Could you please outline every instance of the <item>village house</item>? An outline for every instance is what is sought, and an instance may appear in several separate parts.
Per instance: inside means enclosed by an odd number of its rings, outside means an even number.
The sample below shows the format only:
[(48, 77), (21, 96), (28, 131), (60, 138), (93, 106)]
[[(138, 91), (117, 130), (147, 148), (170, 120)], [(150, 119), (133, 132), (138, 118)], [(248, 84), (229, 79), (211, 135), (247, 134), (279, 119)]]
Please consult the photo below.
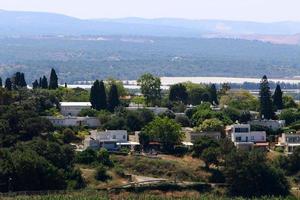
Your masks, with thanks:
[(275, 145), (278, 147), (283, 147), (286, 154), (291, 154), (296, 149), (294, 148), (300, 147), (300, 134), (289, 134), (283, 133), (281, 137), (279, 137), (278, 142), (279, 143)]
[(248, 122), (250, 123), (248, 124), (253, 125), (260, 126), (268, 128), (274, 131), (276, 131), (285, 126), (285, 120), (274, 120), (260, 119), (256, 119)]
[(67, 127), (72, 126), (76, 127), (83, 126), (87, 126), (93, 128), (98, 127), (101, 125), (99, 119), (95, 117), (85, 117), (67, 116), (57, 116), (59, 117), (52, 116), (48, 116), (46, 117), (54, 126), (61, 127)]
[(61, 114), (65, 116), (77, 116), (82, 109), (92, 108), (91, 107), (91, 103), (89, 102), (60, 102), (60, 106)]
[(146, 107), (142, 105), (136, 104), (131, 103), (128, 108), (127, 106), (126, 108), (127, 110), (136, 111), (134, 110), (143, 109), (147, 109), (151, 111), (155, 114), (158, 115), (163, 113), (167, 111), (169, 109), (165, 107), (157, 107), (159, 106), (153, 107)]
[(251, 131), (250, 124), (233, 124), (235, 125), (227, 126), (225, 130), (226, 134), (227, 137), (231, 139), (231, 140), (237, 148), (242, 149), (250, 149), (254, 148), (265, 149), (269, 146), (269, 144), (266, 140), (266, 132), (264, 131)]
[(221, 132), (217, 131), (196, 131), (192, 128), (188, 127), (184, 127), (183, 126), (182, 131), (185, 135), (185, 137), (182, 143), (185, 146), (189, 147), (193, 146), (193, 145), (199, 138), (204, 137), (209, 137), (213, 139), (217, 140), (221, 139)]
[(139, 142), (129, 141), (128, 140), (128, 134), (126, 130), (109, 130), (103, 131), (94, 130), (90, 131), (91, 135), (84, 140), (84, 149), (90, 148), (97, 149), (101, 148), (105, 148), (110, 151), (114, 151), (118, 150), (123, 147), (134, 149), (134, 147), (139, 145)]

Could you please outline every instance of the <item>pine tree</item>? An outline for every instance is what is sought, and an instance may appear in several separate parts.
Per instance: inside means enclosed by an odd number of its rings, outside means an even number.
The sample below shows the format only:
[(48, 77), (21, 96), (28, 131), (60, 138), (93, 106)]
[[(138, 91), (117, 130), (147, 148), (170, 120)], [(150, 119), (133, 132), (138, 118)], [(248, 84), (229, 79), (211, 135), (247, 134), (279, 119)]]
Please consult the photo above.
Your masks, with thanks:
[(273, 100), (275, 108), (280, 110), (283, 109), (283, 101), (282, 97), (283, 93), (281, 90), (281, 88), (279, 84), (277, 84), (273, 97)]
[(213, 83), (210, 87), (210, 91), (211, 103), (216, 104), (218, 104), (218, 100), (217, 93), (216, 85), (214, 84)]
[(44, 75), (41, 82), (41, 88), (46, 89), (48, 89), (48, 81), (46, 77)]
[(37, 89), (39, 86), (39, 84), (37, 80), (36, 80), (32, 83), (33, 89)]
[(96, 80), (93, 85), (91, 89), (90, 96), (90, 101), (92, 105), (92, 109), (93, 108), (97, 110), (105, 109), (107, 108), (106, 95), (105, 89), (103, 81)]
[(112, 112), (113, 112), (116, 107), (119, 106), (120, 102), (119, 97), (117, 86), (114, 84), (112, 84), (109, 91), (108, 98), (108, 110)]
[(2, 78), (0, 76), (0, 87), (2, 88), (3, 87)]
[(5, 88), (10, 91), (12, 90), (12, 83), (10, 78), (7, 78), (5, 82)]
[(49, 89), (57, 89), (58, 87), (58, 78), (56, 73), (54, 69), (52, 68), (51, 70), (49, 84)]
[(65, 83), (65, 88), (68, 88), (66, 81)]
[(270, 119), (274, 116), (273, 105), (271, 97), (271, 94), (269, 85), (267, 77), (264, 75), (261, 81), (260, 86), (260, 90), (259, 94), (260, 100), (260, 114), (262, 118), (266, 119)]

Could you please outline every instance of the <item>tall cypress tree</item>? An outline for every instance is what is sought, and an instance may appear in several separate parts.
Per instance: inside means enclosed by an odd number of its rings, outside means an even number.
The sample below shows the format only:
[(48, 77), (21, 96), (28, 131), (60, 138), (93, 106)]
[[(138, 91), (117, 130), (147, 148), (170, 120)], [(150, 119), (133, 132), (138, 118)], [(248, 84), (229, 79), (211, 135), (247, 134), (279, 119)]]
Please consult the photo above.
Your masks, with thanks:
[(217, 92), (216, 85), (214, 84), (213, 83), (210, 87), (209, 92), (210, 90), (211, 103), (216, 104), (218, 105), (218, 101)]
[(112, 112), (113, 112), (116, 107), (119, 106), (120, 102), (119, 97), (117, 86), (114, 84), (112, 84), (109, 91), (108, 98), (108, 110)]
[(40, 77), (39, 80), (39, 88), (42, 88), (42, 77)]
[(20, 87), (27, 87), (27, 83), (26, 82), (24, 73), (20, 73), (20, 77), (19, 84)]
[(100, 110), (103, 109), (107, 109), (107, 99), (105, 87), (104, 82), (101, 80), (99, 83), (99, 97), (100, 95), (99, 102), (99, 106)]
[(103, 81), (96, 80), (91, 88), (90, 97), (90, 101), (92, 105), (92, 108), (99, 110), (106, 109), (107, 107), (106, 94), (104, 85)]
[(54, 69), (52, 68), (51, 70), (49, 84), (49, 89), (57, 89), (58, 87), (58, 78), (56, 73)]
[(97, 92), (99, 89), (98, 90), (99, 86), (99, 82), (97, 79), (93, 84), (90, 91), (90, 102), (92, 106), (92, 108), (96, 109), (97, 111), (99, 108), (99, 107), (97, 103), (98, 101), (97, 96), (98, 98)]
[(41, 81), (41, 88), (46, 89), (48, 88), (48, 81), (46, 77), (44, 75)]
[(2, 88), (3, 87), (2, 78), (0, 76), (0, 87)]
[(269, 84), (266, 75), (264, 75), (261, 81), (260, 86), (260, 90), (259, 94), (260, 100), (260, 114), (262, 118), (266, 119), (270, 119), (275, 116), (274, 115), (273, 105), (271, 95)]
[(283, 101), (282, 97), (283, 93), (281, 90), (281, 88), (279, 84), (277, 84), (273, 97), (273, 100), (275, 108), (280, 110), (283, 109)]
[(12, 83), (10, 78), (7, 78), (5, 82), (5, 88), (10, 91), (12, 90)]
[(36, 80), (32, 83), (33, 89), (37, 89), (39, 86), (39, 84), (37, 80)]

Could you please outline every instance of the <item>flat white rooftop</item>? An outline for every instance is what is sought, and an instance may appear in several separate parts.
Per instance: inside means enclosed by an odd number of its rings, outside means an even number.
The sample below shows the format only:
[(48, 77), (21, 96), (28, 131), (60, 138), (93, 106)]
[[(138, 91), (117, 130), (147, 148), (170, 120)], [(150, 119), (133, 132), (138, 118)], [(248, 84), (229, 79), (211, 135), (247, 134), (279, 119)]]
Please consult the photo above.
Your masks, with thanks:
[(60, 105), (66, 107), (71, 106), (69, 107), (74, 106), (80, 106), (87, 107), (91, 107), (91, 103), (89, 102), (60, 102)]

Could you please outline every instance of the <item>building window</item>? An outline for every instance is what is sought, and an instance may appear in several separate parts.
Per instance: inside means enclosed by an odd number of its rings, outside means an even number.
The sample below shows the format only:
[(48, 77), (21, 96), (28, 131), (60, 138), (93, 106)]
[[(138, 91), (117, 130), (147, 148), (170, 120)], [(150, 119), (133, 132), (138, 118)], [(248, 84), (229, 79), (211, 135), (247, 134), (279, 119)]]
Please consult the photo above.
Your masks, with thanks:
[(254, 136), (251, 136), (251, 140), (254, 141)]
[(116, 139), (116, 135), (113, 135), (113, 139)]
[(245, 133), (249, 132), (249, 129), (247, 128), (235, 128), (235, 132), (241, 133)]
[(241, 137), (236, 137), (236, 141), (239, 142), (241, 141)]
[(124, 134), (123, 137), (124, 141), (126, 138), (126, 136)]

